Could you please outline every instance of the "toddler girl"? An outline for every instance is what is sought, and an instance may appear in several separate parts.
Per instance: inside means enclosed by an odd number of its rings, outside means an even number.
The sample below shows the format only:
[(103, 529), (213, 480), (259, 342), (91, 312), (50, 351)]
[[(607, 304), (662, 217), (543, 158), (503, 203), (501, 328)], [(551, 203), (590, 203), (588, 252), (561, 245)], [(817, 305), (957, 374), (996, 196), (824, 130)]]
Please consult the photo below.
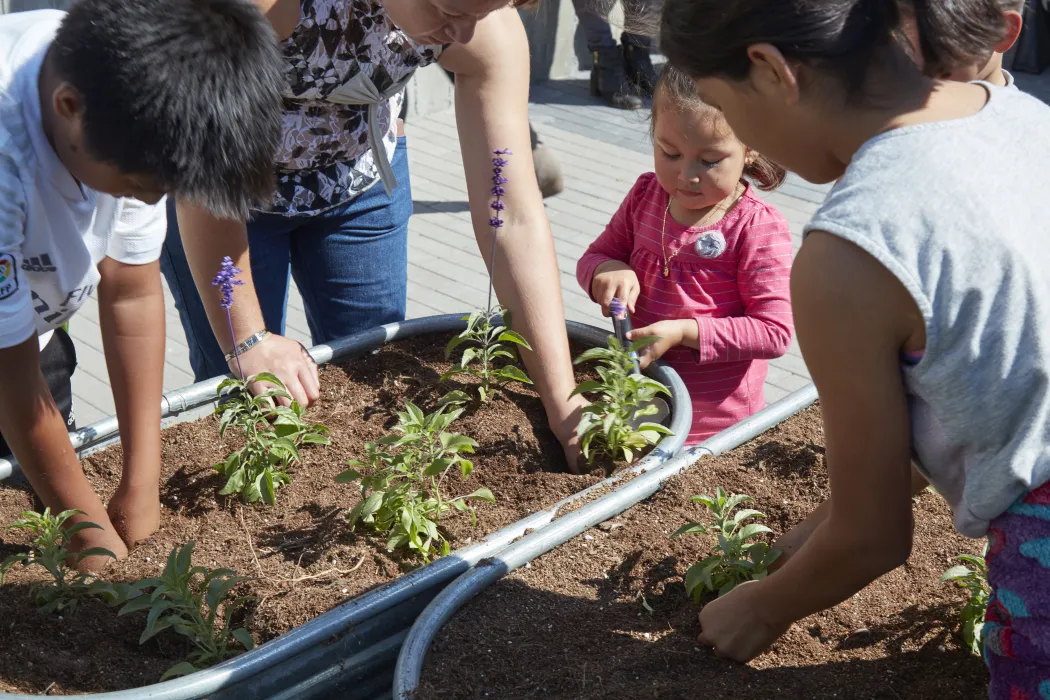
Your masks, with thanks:
[(792, 332), (788, 284), (792, 247), (788, 223), (778, 211), (755, 196), (745, 176), (767, 191), (777, 187), (785, 172), (738, 141), (719, 112), (699, 101), (688, 78), (666, 67), (655, 85), (652, 113), (655, 171), (641, 176), (602, 235), (588, 249), (577, 265), (577, 280), (609, 316), (609, 303), (615, 296), (625, 302), (634, 319), (632, 337), (657, 336), (661, 339), (639, 353), (643, 367), (661, 356), (683, 379), (692, 397), (693, 421), (688, 443), (700, 442), (763, 407), (767, 360), (785, 354)]
[[(923, 76), (899, 40), (900, 12), (893, 0), (668, 0), (663, 9), (661, 48), (673, 63), (692, 77), (699, 95), (722, 110), (736, 134), (814, 183), (840, 180), (812, 220), (792, 272), (793, 309), (802, 351), (820, 395), (832, 496), (821, 515), (784, 539), (791, 544), (781, 568), (762, 581), (746, 584), (703, 608), (701, 639), (726, 656), (745, 662), (765, 649), (795, 621), (850, 598), (869, 582), (906, 561), (912, 538), (910, 459), (914, 453), (923, 474), (952, 505), (957, 530), (974, 538), (989, 536), (988, 579), (993, 591), (985, 628), (985, 655), (991, 670), (990, 697), (994, 700), (1050, 699), (1050, 322), (1050, 225), (1045, 213), (1045, 185), (1050, 175), (1050, 108), (1025, 94), (986, 83), (943, 82)], [(976, 64), (1005, 35), (1004, 14), (997, 0), (911, 0), (924, 65)]]

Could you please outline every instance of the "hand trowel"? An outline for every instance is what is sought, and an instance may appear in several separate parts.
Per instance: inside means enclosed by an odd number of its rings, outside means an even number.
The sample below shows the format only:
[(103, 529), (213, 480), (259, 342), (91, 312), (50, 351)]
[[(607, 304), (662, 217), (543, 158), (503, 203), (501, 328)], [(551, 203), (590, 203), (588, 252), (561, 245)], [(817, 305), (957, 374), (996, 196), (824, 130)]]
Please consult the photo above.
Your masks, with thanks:
[[(666, 400), (661, 397), (656, 397), (637, 410), (629, 422), (632, 428), (636, 429), (643, 423), (649, 422), (667, 425), (671, 412), (670, 408)], [(625, 304), (619, 298), (614, 298), (609, 305), (613, 323), (614, 334), (622, 346), (626, 349), (630, 348), (632, 341), (627, 338), (627, 334), (632, 330), (630, 316)], [(633, 364), (633, 373), (638, 374), (642, 373), (636, 351), (630, 350), (629, 354)]]

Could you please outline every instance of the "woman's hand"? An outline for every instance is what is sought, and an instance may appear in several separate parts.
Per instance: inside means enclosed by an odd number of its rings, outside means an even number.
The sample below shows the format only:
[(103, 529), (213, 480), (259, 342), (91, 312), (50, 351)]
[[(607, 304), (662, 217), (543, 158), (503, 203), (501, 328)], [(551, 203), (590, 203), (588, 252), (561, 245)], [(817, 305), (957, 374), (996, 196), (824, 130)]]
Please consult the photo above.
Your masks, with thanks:
[(583, 415), (582, 411), (589, 403), (581, 396), (574, 396), (564, 405), (568, 410), (561, 414), (553, 414), (548, 410), (548, 418), (549, 426), (561, 443), (564, 451), (567, 468), (572, 474), (580, 474), (584, 467), (584, 462), (579, 438), (577, 434), (577, 428)]
[(611, 316), (610, 305), (613, 298), (618, 298), (625, 303), (629, 312), (634, 314), (636, 302), (640, 292), (640, 285), (636, 274), (629, 265), (617, 260), (609, 260), (599, 265), (595, 270), (591, 284), (591, 295), (601, 305), (603, 314), (607, 317)]
[(659, 339), (642, 349), (638, 352), (639, 364), (643, 370), (666, 353), (669, 349), (682, 344), (688, 329), (696, 326), (695, 320), (687, 319), (672, 319), (658, 322), (649, 326), (632, 330), (627, 335), (628, 340), (632, 341), (649, 336), (655, 336)]
[[(319, 397), (319, 384), (318, 367), (304, 347), (298, 342), (286, 337), (273, 334), (238, 357), (245, 377), (264, 372), (272, 373), (282, 381), (291, 397), (303, 407), (308, 407), (316, 402)], [(254, 382), (249, 388), (255, 395), (270, 385), (265, 382)], [(234, 358), (229, 363), (232, 372), (236, 375), (238, 367), (238, 359)], [(287, 399), (277, 398), (278, 403), (285, 405), (290, 403)]]
[(698, 639), (700, 643), (713, 648), (716, 655), (743, 663), (747, 662), (761, 654), (789, 629), (790, 623), (771, 623), (764, 614), (766, 603), (759, 594), (761, 584), (757, 582), (745, 582), (727, 594), (704, 606), (699, 616), (701, 629)]

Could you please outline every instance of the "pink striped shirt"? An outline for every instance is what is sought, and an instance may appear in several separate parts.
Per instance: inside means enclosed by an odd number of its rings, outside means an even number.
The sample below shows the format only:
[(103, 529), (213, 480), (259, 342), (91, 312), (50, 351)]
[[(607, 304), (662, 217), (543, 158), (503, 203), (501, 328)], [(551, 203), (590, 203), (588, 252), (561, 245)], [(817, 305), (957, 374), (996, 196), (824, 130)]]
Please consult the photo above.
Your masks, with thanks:
[[(641, 176), (601, 236), (592, 243), (577, 265), (577, 280), (589, 295), (596, 266), (611, 259), (628, 263), (637, 274), (641, 290), (631, 322), (636, 330), (662, 320), (696, 318), (700, 350), (679, 346), (671, 349), (661, 358), (680, 374), (691, 394), (694, 419), (687, 444), (697, 443), (763, 408), (767, 360), (783, 355), (789, 346), (793, 328), (789, 295), (789, 276), (792, 257), (792, 246), (788, 222), (776, 209), (756, 197), (749, 184), (738, 203), (722, 220), (704, 227), (684, 227), (667, 215), (665, 244), (668, 256), (680, 249), (670, 262), (670, 279), (662, 275), (661, 228), (669, 198), (652, 172)], [(718, 233), (725, 239), (724, 251), (714, 257), (701, 257), (696, 244), (702, 237), (717, 250)]]

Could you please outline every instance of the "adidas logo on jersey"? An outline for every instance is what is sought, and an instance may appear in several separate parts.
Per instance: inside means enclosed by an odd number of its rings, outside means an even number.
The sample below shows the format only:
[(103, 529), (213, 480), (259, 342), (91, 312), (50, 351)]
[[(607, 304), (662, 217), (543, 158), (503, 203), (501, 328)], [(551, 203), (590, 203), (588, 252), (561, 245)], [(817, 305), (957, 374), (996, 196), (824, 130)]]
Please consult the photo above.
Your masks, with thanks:
[(44, 254), (39, 257), (31, 257), (23, 260), (21, 267), (24, 271), (39, 272), (55, 272), (56, 268), (52, 263), (48, 254)]

